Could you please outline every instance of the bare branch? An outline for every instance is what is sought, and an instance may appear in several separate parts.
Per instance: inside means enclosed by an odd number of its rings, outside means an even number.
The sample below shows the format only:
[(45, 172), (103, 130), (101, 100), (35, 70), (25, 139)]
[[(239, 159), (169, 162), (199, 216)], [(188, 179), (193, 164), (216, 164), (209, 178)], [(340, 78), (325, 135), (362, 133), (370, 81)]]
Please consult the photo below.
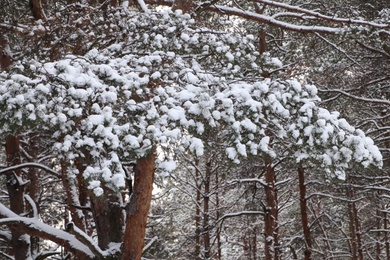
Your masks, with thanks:
[(10, 172), (24, 168), (38, 168), (47, 172), (57, 177), (60, 177), (60, 174), (57, 172), (46, 166), (42, 164), (34, 163), (25, 163), (17, 165), (10, 167), (8, 167), (4, 169), (0, 170), (0, 174), (4, 174), (5, 173)]
[(381, 104), (386, 105), (390, 105), (390, 101), (388, 100), (380, 99), (368, 98), (356, 96), (348, 93), (342, 90), (338, 89), (328, 89), (330, 90), (319, 89), (320, 92), (330, 92), (339, 93), (350, 98), (361, 101), (365, 102)]
[(324, 15), (320, 13), (313, 11), (305, 9), (299, 7), (286, 4), (273, 1), (265, 0), (254, 0), (257, 2), (265, 4), (276, 7), (282, 8), (291, 11), (302, 13), (321, 19), (321, 20), (325, 20), (333, 22), (342, 23), (352, 24), (363, 25), (379, 28), (390, 28), (390, 23), (388, 24), (381, 24), (373, 22), (371, 22), (363, 20), (358, 20), (346, 18), (338, 18)]

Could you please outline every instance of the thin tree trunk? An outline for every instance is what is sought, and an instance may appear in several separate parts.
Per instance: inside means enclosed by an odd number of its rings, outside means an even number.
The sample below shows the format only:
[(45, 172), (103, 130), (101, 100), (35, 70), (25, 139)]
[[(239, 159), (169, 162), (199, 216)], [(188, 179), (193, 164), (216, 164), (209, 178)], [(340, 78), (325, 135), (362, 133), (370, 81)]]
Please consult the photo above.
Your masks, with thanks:
[[(388, 232), (385, 232), (384, 236), (385, 244), (386, 255), (386, 259), (389, 259), (390, 255), (390, 246), (388, 236)], [(384, 214), (384, 229), (387, 230), (388, 228), (388, 221), (387, 212), (382, 213)]]
[[(215, 183), (216, 181), (215, 190), (216, 190), (215, 195), (216, 217), (216, 219), (219, 219), (221, 217), (220, 210), (219, 205), (220, 207), (219, 196), (219, 180), (218, 171), (216, 171), (215, 177), (216, 175)], [(221, 233), (220, 227), (219, 226), (216, 233), (217, 239), (217, 254), (216, 259), (221, 260), (222, 258), (221, 238), (220, 232)]]
[(258, 230), (257, 225), (253, 228), (252, 232), (251, 243), (251, 255), (253, 260), (257, 260), (258, 259), (257, 256), (257, 234)]
[[(15, 170), (7, 174), (7, 188), (9, 197), (10, 205), (10, 209), (15, 213), (21, 216), (24, 212), (25, 207), (24, 202), (24, 192), (25, 184), (23, 183), (21, 174), (20, 170)], [(29, 237), (22, 232), (10, 226), (12, 237), (11, 241), (13, 249), (14, 259), (17, 260), (24, 260), (29, 258), (30, 252), (30, 248)], [(12, 136), (8, 136), (6, 139), (6, 145), (5, 143), (7, 165), (12, 166), (17, 165), (21, 163), (20, 154), (19, 142), (19, 138)]]
[[(380, 260), (381, 258), (381, 242), (380, 244), (381, 236), (381, 232), (377, 232), (376, 239), (376, 260)], [(380, 230), (381, 228), (381, 219), (379, 219), (377, 223), (377, 229)], [(378, 216), (382, 215), (381, 214), (380, 210), (376, 210), (377, 217)]]
[(264, 224), (265, 244), (264, 248), (265, 252), (265, 260), (279, 259), (278, 248), (277, 250), (276, 246), (278, 242), (277, 225), (278, 213), (277, 204), (277, 200), (275, 186), (275, 173), (274, 168), (272, 164), (272, 158), (266, 155), (264, 159), (265, 163), (265, 180), (267, 184), (265, 188), (266, 201), (266, 205), (264, 217)]
[(127, 210), (126, 225), (123, 243), (123, 253), (122, 260), (137, 260), (141, 259), (142, 252), (144, 245), (144, 240), (146, 229), (146, 224), (152, 197), (153, 184), (155, 167), (155, 154), (153, 150), (147, 157), (138, 160), (135, 167), (133, 192)]
[(201, 178), (199, 170), (199, 161), (197, 158), (195, 162), (196, 167), (195, 172), (196, 192), (196, 205), (195, 226), (195, 259), (200, 260), (202, 259), (200, 254), (201, 244), (201, 191), (202, 185)]
[(304, 236), (305, 244), (306, 248), (304, 253), (305, 259), (306, 260), (312, 259), (312, 243), (310, 229), (308, 221), (307, 205), (306, 194), (306, 188), (304, 174), (305, 174), (304, 170), (300, 165), (298, 168), (299, 181), (300, 197), (300, 205), (301, 217), (302, 225)]
[(210, 209), (209, 208), (210, 184), (211, 172), (211, 163), (209, 160), (206, 164), (205, 178), (204, 183), (204, 200), (203, 215), (203, 232), (204, 254), (204, 259), (210, 259), (211, 253), (210, 233), (209, 220)]
[(356, 207), (356, 203), (352, 203), (353, 212), (354, 220), (356, 231), (356, 236), (358, 255), (358, 259), (360, 260), (364, 260), (362, 246), (361, 233), (360, 228), (361, 230), (360, 223), (358, 216), (358, 212)]
[(350, 224), (350, 234), (352, 242), (352, 252), (351, 252), (353, 259), (356, 259), (363, 260), (363, 253), (361, 244), (360, 223), (358, 219), (358, 215), (356, 207), (356, 205), (352, 200), (354, 199), (354, 195), (353, 191), (351, 187), (347, 187), (346, 190), (348, 199), (350, 200), (348, 207), (349, 216)]
[(7, 38), (3, 36), (0, 36), (0, 71), (3, 69), (8, 69), (12, 63), (12, 61), (11, 54), (8, 52), (10, 51), (9, 48), (10, 48), (9, 43)]

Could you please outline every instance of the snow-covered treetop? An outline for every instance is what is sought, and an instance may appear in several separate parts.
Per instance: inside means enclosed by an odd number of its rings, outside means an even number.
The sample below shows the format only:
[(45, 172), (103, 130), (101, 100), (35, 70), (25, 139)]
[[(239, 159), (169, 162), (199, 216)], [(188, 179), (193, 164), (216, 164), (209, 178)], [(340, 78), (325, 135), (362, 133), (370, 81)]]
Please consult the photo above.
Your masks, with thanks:
[(199, 156), (203, 155), (207, 141), (203, 134), (208, 129), (223, 130), (226, 137), (226, 153), (229, 158), (238, 163), (241, 156), (260, 155), (277, 156), (278, 149), (270, 143), (282, 143), (296, 162), (314, 161), (325, 168), (340, 171), (348, 167), (350, 162), (358, 162), (366, 166), (372, 164), (380, 166), (382, 159), (378, 149), (363, 132), (352, 127), (335, 112), (331, 113), (317, 106), (318, 97), (316, 87), (309, 85), (303, 86), (295, 80), (281, 81), (261, 77), (262, 67), (281, 65), (279, 60), (261, 57), (256, 51), (254, 37), (249, 35), (245, 37), (229, 33), (196, 28), (190, 16), (175, 12), (147, 13), (128, 13), (122, 22), (129, 35), (127, 41), (101, 50), (93, 49), (83, 56), (69, 55), (55, 62), (44, 62), (29, 60), (17, 64), (8, 72), (1, 72), (0, 78), (0, 136), (30, 132), (42, 132), (53, 136), (47, 140), (52, 153), (59, 158), (69, 161), (79, 158), (92, 158), (84, 174), (97, 195), (101, 194), (101, 182), (114, 189), (125, 187), (122, 163), (141, 157), (157, 144), (175, 144)]

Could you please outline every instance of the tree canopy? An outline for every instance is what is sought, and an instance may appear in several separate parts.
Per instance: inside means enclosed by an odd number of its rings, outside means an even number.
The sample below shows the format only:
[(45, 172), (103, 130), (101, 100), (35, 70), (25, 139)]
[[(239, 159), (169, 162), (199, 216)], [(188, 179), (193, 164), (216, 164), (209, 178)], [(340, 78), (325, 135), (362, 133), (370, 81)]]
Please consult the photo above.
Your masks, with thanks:
[[(41, 244), (40, 240), (50, 240), (78, 259), (140, 259), (142, 253), (148, 249), (144, 239), (152, 195), (154, 172), (158, 172), (166, 184), (170, 174), (178, 182), (185, 169), (192, 173), (194, 184), (184, 183), (196, 191), (196, 239), (195, 258), (211, 259), (211, 231), (235, 216), (256, 214), (263, 217), (264, 233), (255, 228), (251, 231), (264, 234), (264, 242), (255, 241), (255, 247), (263, 248), (266, 260), (281, 257), (283, 219), (287, 218), (278, 199), (278, 175), (283, 181), (294, 183), (288, 175), (291, 169), (297, 169), (299, 196), (305, 259), (311, 259), (315, 230), (309, 228), (309, 209), (307, 189), (314, 194), (323, 194), (309, 189), (305, 178), (321, 175), (318, 180), (351, 182), (351, 169), (370, 172), (385, 166), (381, 151), (388, 152), (387, 106), (388, 76), (375, 72), (371, 79), (379, 83), (381, 94), (362, 89), (333, 88), (331, 69), (335, 66), (346, 68), (340, 73), (359, 81), (365, 75), (359, 67), (372, 65), (374, 58), (365, 63), (358, 61), (342, 47), (344, 39), (351, 39), (366, 50), (388, 59), (387, 42), (380, 39), (389, 39), (388, 9), (384, 9), (372, 20), (360, 18), (361, 13), (341, 18), (302, 5), (260, 0), (238, 6), (234, 3), (149, 1), (138, 0), (136, 6), (143, 11), (133, 9), (128, 1), (106, 1), (99, 4), (87, 3), (46, 3), (48, 9), (39, 1), (31, 1), (34, 22), (25, 17), (23, 23), (14, 23), (11, 16), (0, 21), (0, 28), (6, 32), (0, 42), (2, 53), (0, 79), (0, 141), (5, 144), (5, 163), (0, 172), (8, 201), (0, 201), (0, 223), (5, 226), (0, 232), (7, 249), (1, 254), (11, 259), (41, 259), (55, 255), (67, 257)], [(264, 187), (263, 200), (255, 206), (264, 205), (263, 210), (243, 210), (239, 213), (221, 212), (219, 193), (229, 194), (231, 188), (222, 189), (220, 185), (226, 181), (226, 185), (234, 183), (250, 183)], [(380, 117), (372, 119), (374, 128), (356, 120), (360, 115), (352, 105), (331, 102), (341, 100), (340, 96), (371, 104), (369, 111), (373, 114), (383, 113)], [(359, 247), (355, 204), (349, 204), (351, 240)], [(310, 44), (324, 46), (333, 50), (319, 56), (326, 62), (313, 66), (316, 51), (307, 52)], [(62, 203), (66, 216), (62, 222), (50, 223), (47, 219), (50, 214), (59, 216), (62, 211), (49, 206), (51, 200)], [(260, 176), (237, 177), (233, 172), (262, 167)], [(203, 219), (203, 235), (204, 253), (200, 252), (200, 215)], [(277, 39), (297, 37), (296, 32), (310, 34), (295, 42)], [(215, 219), (211, 219), (210, 197), (215, 195)], [(346, 194), (349, 203), (355, 200), (349, 185)], [(153, 7), (173, 4), (173, 10)], [(374, 144), (373, 138), (383, 144), (384, 149)], [(9, 45), (24, 39), (24, 45)], [(253, 22), (268, 27), (254, 28)], [(351, 256), (359, 254), (351, 246)], [(290, 251), (295, 253), (291, 238)], [(62, 192), (53, 196), (55, 188)], [(1, 8), (7, 10), (13, 2)], [(215, 183), (214, 193), (209, 183)], [(289, 50), (295, 45), (294, 54)]]

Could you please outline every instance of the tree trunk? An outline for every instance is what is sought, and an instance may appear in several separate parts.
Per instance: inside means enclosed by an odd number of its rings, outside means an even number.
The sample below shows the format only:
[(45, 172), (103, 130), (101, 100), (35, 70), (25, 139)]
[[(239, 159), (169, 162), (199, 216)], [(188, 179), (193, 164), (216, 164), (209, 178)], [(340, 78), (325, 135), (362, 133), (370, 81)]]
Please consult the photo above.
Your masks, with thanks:
[(195, 162), (196, 167), (195, 172), (196, 192), (196, 203), (195, 224), (195, 259), (200, 260), (202, 259), (200, 255), (201, 243), (201, 191), (202, 185), (201, 178), (199, 170), (199, 161), (197, 158)]
[[(386, 259), (389, 259), (390, 255), (390, 246), (388, 236), (388, 232), (385, 232), (384, 237), (386, 255)], [(384, 216), (384, 230), (387, 230), (388, 228), (388, 221), (387, 212), (383, 212)]]
[(74, 180), (69, 178), (68, 174), (68, 170), (67, 166), (68, 166), (65, 162), (61, 162), (61, 179), (65, 190), (68, 209), (70, 211), (71, 215), (71, 220), (78, 228), (84, 232), (86, 231), (84, 220), (85, 217), (81, 209), (80, 209), (76, 207), (81, 205), (79, 201), (77, 196), (76, 198), (77, 192), (76, 185), (74, 182)]
[(192, 0), (174, 0), (173, 3), (172, 9), (173, 11), (180, 10), (184, 13), (187, 13), (191, 11), (193, 7), (193, 5)]
[(209, 218), (210, 212), (209, 205), (210, 197), (209, 199), (210, 194), (210, 190), (211, 168), (211, 163), (209, 160), (206, 164), (205, 178), (204, 183), (204, 194), (203, 223), (203, 232), (204, 254), (204, 259), (210, 259), (211, 253), (210, 233)]
[(3, 69), (8, 69), (12, 63), (12, 60), (11, 55), (9, 52), (9, 45), (8, 40), (6, 37), (2, 36), (0, 36), (0, 71)]
[(306, 260), (312, 259), (312, 243), (309, 224), (308, 221), (307, 205), (306, 194), (306, 188), (304, 174), (305, 174), (304, 170), (300, 165), (298, 168), (299, 181), (300, 197), (300, 204), (301, 218), (303, 231), (304, 235), (305, 245), (306, 248), (304, 253), (305, 259)]
[(266, 206), (264, 216), (264, 224), (265, 244), (264, 248), (265, 252), (265, 260), (279, 259), (279, 256), (277, 246), (278, 242), (277, 223), (278, 216), (277, 201), (275, 185), (275, 173), (274, 168), (272, 164), (272, 158), (266, 155), (264, 159), (265, 163), (265, 180), (267, 184), (265, 188), (266, 202)]
[[(25, 184), (22, 180), (21, 172), (22, 171), (18, 170), (7, 173), (7, 188), (9, 197), (10, 205), (10, 209), (15, 213), (21, 216), (24, 212), (25, 205), (24, 204), (24, 192)], [(14, 259), (17, 260), (24, 260), (29, 258), (30, 252), (29, 236), (10, 226), (12, 237), (11, 241), (13, 249)], [(6, 139), (5, 150), (6, 148), (6, 154), (7, 166), (12, 166), (17, 165), (21, 163), (20, 155), (19, 140), (16, 136), (8, 136)]]
[(127, 209), (126, 226), (123, 243), (123, 253), (122, 260), (137, 260), (141, 259), (142, 252), (144, 244), (144, 238), (146, 230), (146, 224), (152, 197), (153, 184), (155, 167), (155, 154), (153, 150), (148, 156), (138, 160), (135, 167), (133, 192)]
[[(31, 211), (30, 217), (37, 217), (39, 214), (39, 179), (38, 170), (34, 167), (30, 167), (28, 170), (28, 174), (27, 176), (29, 183), (26, 188), (26, 192), (30, 197), (34, 205), (30, 205), (30, 208), (27, 209)], [(26, 140), (29, 144), (27, 148), (28, 156), (27, 160), (32, 163), (36, 161), (37, 155), (37, 151), (39, 151), (38, 143), (36, 139), (38, 137), (30, 136)], [(39, 238), (31, 236), (30, 240), (31, 246), (31, 255), (37, 255), (39, 251)], [(36, 212), (33, 211), (36, 210)]]
[(32, 12), (33, 16), (35, 19), (36, 20), (45, 20), (46, 18), (46, 17), (43, 10), (41, 0), (30, 0), (30, 8)]
[(108, 249), (110, 243), (122, 243), (123, 227), (123, 223), (124, 223), (120, 199), (121, 194), (117, 194), (107, 188), (104, 188), (104, 193), (101, 197), (91, 196), (91, 207), (96, 229), (98, 240), (98, 246), (104, 250)]
[[(378, 231), (376, 237), (376, 243), (375, 247), (376, 251), (376, 260), (380, 260), (381, 258), (381, 244), (380, 239), (381, 241), (381, 232)], [(380, 218), (377, 222), (377, 228), (379, 231), (382, 227), (381, 226), (381, 221)], [(380, 209), (376, 210), (377, 216), (380, 216), (381, 214)], [(385, 233), (387, 233), (386, 231)]]
[[(216, 215), (216, 219), (218, 219), (221, 217), (220, 210), (219, 191), (219, 180), (218, 171), (216, 171), (215, 188), (216, 192), (215, 193), (215, 199)], [(218, 227), (216, 234), (217, 246), (217, 254), (216, 259), (220, 260), (222, 259), (222, 255), (221, 236), (221, 227)]]
[(350, 200), (348, 207), (350, 226), (350, 234), (352, 242), (352, 252), (353, 259), (356, 259), (363, 260), (363, 254), (361, 242), (360, 225), (360, 223), (358, 217), (358, 213), (357, 211), (355, 202), (353, 202), (354, 197), (354, 193), (352, 187), (347, 187), (346, 190), (348, 199)]

